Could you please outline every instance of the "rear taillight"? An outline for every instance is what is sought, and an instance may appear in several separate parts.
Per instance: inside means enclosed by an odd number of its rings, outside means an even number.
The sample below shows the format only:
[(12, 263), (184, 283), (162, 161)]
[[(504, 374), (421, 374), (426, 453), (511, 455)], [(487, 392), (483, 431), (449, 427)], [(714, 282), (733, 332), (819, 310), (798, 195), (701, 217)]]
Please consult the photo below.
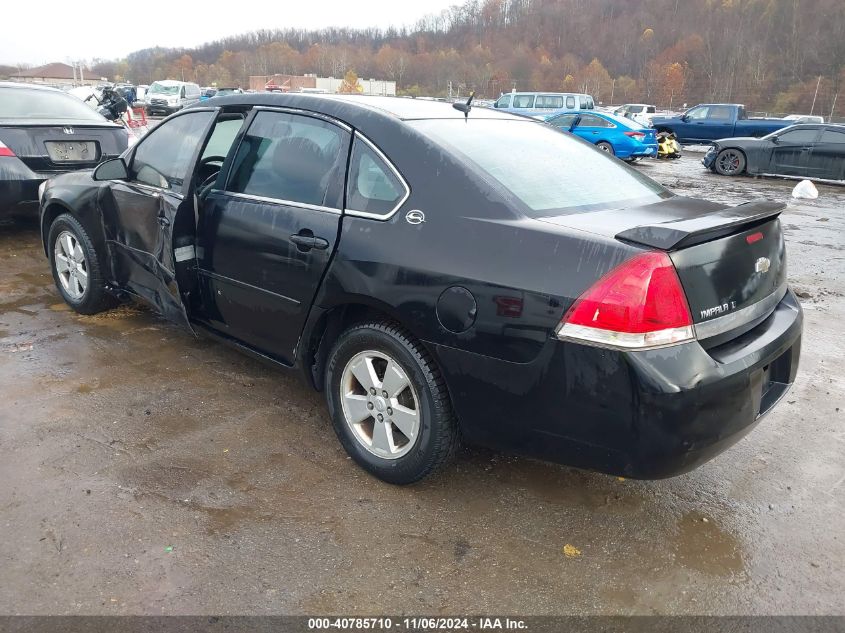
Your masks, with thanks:
[(645, 349), (667, 346), (694, 340), (694, 331), (690, 310), (674, 265), (665, 252), (653, 251), (640, 254), (618, 266), (603, 277), (577, 299), (565, 314), (556, 331), (558, 338), (605, 347), (628, 350)]
[(13, 151), (9, 148), (0, 140), (0, 157), (14, 157), (15, 155)]
[(638, 140), (641, 140), (646, 136), (645, 133), (636, 131), (628, 131), (623, 133), (627, 136), (634, 138)]

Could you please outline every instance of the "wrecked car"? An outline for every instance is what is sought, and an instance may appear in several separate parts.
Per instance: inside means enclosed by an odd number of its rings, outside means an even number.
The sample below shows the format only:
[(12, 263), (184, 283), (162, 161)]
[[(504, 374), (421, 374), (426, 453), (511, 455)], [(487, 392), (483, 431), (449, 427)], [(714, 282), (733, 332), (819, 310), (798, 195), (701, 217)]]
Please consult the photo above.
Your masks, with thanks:
[(385, 97), (259, 94), (215, 98), (171, 116), (121, 157), (50, 181), (42, 198), (40, 226), (58, 292), (75, 311), (97, 313), (126, 298), (143, 298), (169, 320), (303, 375), (312, 387), (325, 393), (331, 423), (343, 447), (362, 468), (390, 483), (408, 484), (434, 472), (453, 455), (459, 440), (628, 477), (660, 478), (688, 471), (729, 447), (771, 411), (795, 379), (800, 353), (802, 311), (786, 280), (786, 254), (779, 216), (784, 205), (761, 201), (734, 206), (681, 197), (583, 141), (530, 119), (484, 108)]
[(845, 181), (845, 125), (797, 124), (761, 138), (726, 138), (715, 141), (702, 160), (703, 165), (718, 174), (729, 176), (747, 175), (766, 175), (840, 182)]

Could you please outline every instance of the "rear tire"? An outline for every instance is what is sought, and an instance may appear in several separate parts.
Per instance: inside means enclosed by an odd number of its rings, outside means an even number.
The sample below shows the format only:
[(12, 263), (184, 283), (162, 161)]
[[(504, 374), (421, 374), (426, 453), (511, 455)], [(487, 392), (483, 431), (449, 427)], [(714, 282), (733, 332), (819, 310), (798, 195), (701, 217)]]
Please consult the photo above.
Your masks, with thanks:
[(55, 283), (63, 299), (72, 309), (81, 314), (95, 314), (113, 307), (117, 304), (117, 300), (106, 292), (100, 257), (87, 233), (78, 220), (69, 214), (65, 213), (57, 217), (51, 225), (48, 237), (48, 250), (52, 275)]
[(615, 156), (615, 152), (613, 146), (607, 142), (602, 141), (598, 143), (597, 142), (596, 147), (612, 156)]
[(713, 165), (714, 169), (718, 174), (728, 176), (734, 176), (742, 174), (746, 168), (746, 157), (740, 150), (728, 148), (720, 151), (717, 155)]
[(434, 361), (422, 345), (400, 326), (389, 322), (367, 322), (350, 328), (340, 335), (329, 356), (326, 372), (326, 398), (335, 431), (346, 452), (365, 470), (386, 482), (399, 485), (414, 483), (438, 470), (454, 455), (458, 442), (458, 429), (444, 380)]

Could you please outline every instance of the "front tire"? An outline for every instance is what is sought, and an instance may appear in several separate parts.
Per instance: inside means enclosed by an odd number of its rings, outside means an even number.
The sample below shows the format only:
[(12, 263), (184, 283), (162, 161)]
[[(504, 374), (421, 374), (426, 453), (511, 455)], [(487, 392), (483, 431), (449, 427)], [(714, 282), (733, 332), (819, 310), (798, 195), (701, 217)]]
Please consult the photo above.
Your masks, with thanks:
[(411, 484), (431, 474), (443, 466), (454, 454), (458, 441), (458, 431), (445, 383), (434, 361), (422, 345), (400, 326), (387, 322), (370, 322), (351, 327), (340, 336), (330, 354), (326, 372), (327, 402), (336, 434), (347, 453), (364, 469), (386, 482), (399, 485)]
[(717, 155), (713, 167), (717, 174), (728, 176), (734, 176), (742, 174), (746, 168), (746, 157), (740, 150), (728, 148), (720, 151)]
[(613, 147), (609, 142), (602, 141), (598, 143), (597, 142), (596, 147), (602, 151), (612, 156), (615, 156), (615, 151)]
[(50, 228), (48, 239), (50, 263), (54, 281), (64, 301), (76, 312), (87, 315), (99, 313), (114, 306), (117, 301), (105, 291), (105, 282), (100, 263), (100, 258), (89, 236), (77, 219), (68, 214), (62, 214), (55, 219)]

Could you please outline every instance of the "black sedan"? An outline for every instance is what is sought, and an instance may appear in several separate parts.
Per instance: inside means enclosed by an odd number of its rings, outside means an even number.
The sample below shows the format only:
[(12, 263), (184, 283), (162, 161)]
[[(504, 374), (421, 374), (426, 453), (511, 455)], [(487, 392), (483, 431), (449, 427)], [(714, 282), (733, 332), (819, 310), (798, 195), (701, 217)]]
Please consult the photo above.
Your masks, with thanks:
[(227, 342), (252, 355), (300, 372), (312, 387), (325, 392), (332, 424), (343, 446), (361, 466), (386, 481), (410, 484), (437, 469), (453, 454), (459, 439), (625, 476), (655, 478), (691, 470), (741, 438), (788, 391), (798, 367), (803, 312), (787, 284), (779, 203), (753, 202), (735, 207), (680, 197), (581, 140), (532, 120), (482, 108), (460, 112), (446, 104), (384, 97), (260, 94), (216, 98), (171, 116), (120, 158), (102, 163), (96, 170), (51, 179), (40, 204), (42, 235), (58, 290), (70, 306), (82, 314), (99, 312), (130, 296), (146, 300), (172, 321)]
[(28, 84), (0, 82), (0, 215), (31, 211), (36, 212), (39, 186), (49, 178), (64, 172), (93, 167), (103, 160), (117, 156), (128, 147), (128, 134), (125, 128), (109, 122), (78, 99), (56, 89)]
[(832, 124), (801, 124), (788, 127), (761, 138), (729, 138), (716, 141), (705, 156), (702, 163), (717, 174), (733, 176), (743, 174), (780, 176), (829, 181), (845, 181), (845, 126)]

